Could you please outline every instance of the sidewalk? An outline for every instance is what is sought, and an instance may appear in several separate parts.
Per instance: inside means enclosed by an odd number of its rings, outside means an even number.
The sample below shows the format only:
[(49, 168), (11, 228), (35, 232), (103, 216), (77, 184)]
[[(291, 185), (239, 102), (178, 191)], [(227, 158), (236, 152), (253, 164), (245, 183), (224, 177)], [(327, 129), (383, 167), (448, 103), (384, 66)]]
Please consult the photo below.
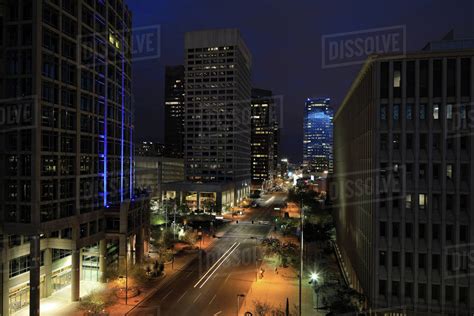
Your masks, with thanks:
[[(168, 263), (165, 264), (164, 275), (156, 280), (150, 283), (148, 287), (144, 288), (140, 288), (140, 293), (138, 296), (128, 299), (128, 304), (125, 304), (125, 299), (118, 299), (116, 304), (106, 309), (109, 313), (110, 316), (122, 316), (126, 315), (145, 299), (153, 294), (160, 289), (162, 285), (167, 283), (173, 276), (183, 270), (198, 254), (198, 249), (194, 250), (186, 250), (182, 251), (175, 256), (174, 264)], [(196, 242), (195, 246), (205, 250), (212, 246), (216, 240), (207, 235), (203, 235), (204, 237), (202, 243), (200, 241)], [(73, 313), (68, 315), (81, 316), (84, 316), (84, 311), (77, 310)], [(57, 314), (60, 315), (66, 315), (68, 314)]]
[[(252, 312), (255, 316), (255, 306), (253, 302), (266, 303), (283, 312), (285, 311), (287, 298), (289, 302), (289, 310), (291, 315), (295, 315), (298, 309), (299, 299), (299, 282), (297, 274), (292, 268), (279, 268), (277, 274), (274, 270), (274, 267), (265, 262), (262, 266), (265, 270), (264, 277), (253, 283), (243, 302), (238, 315), (245, 315), (245, 312)], [(302, 315), (319, 315), (313, 308), (313, 292), (308, 282), (303, 282), (302, 291)]]

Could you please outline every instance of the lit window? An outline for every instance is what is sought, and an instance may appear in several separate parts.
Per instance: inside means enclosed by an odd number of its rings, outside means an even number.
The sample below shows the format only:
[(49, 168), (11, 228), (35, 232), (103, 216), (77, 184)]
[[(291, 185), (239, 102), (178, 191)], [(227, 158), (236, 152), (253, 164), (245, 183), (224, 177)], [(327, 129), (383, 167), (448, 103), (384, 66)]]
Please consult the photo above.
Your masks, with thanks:
[(446, 117), (447, 119), (451, 119), (453, 118), (452, 105), (453, 104), (447, 104), (446, 107)]
[(419, 194), (419, 209), (423, 209), (422, 210), (426, 208), (427, 202), (427, 195), (425, 194)]
[(452, 179), (453, 177), (453, 166), (452, 164), (448, 164), (446, 167), (446, 171), (447, 177), (448, 179)]
[(401, 72), (399, 70), (395, 70), (394, 72), (393, 85), (394, 88), (400, 88), (401, 86)]
[(433, 118), (434, 120), (438, 120), (439, 118), (439, 106), (440, 105), (437, 104), (433, 105)]

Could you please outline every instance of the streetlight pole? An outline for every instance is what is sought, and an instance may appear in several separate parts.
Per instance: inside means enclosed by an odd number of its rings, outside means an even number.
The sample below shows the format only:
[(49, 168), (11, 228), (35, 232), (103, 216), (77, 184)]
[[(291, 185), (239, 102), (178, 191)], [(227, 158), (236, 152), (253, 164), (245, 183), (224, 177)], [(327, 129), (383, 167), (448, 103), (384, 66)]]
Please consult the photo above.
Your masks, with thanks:
[(254, 239), (255, 241), (255, 264), (256, 278), (256, 282), (258, 282), (258, 269), (257, 262), (258, 258), (256, 257), (258, 257), (257, 252), (257, 237), (252, 237), (254, 236), (250, 237), (250, 239)]
[(243, 294), (238, 294), (237, 297), (237, 316), (239, 315), (240, 304), (240, 300), (241, 296), (243, 298), (246, 296)]
[(303, 200), (301, 200), (300, 211), (300, 234), (301, 232), (300, 241), (300, 263), (299, 284), (299, 315), (301, 316), (302, 314), (302, 287), (303, 267), (303, 254), (304, 230), (304, 217)]
[(125, 264), (126, 268), (125, 275), (125, 292), (126, 290), (125, 297), (125, 304), (128, 305), (128, 250), (126, 253)]

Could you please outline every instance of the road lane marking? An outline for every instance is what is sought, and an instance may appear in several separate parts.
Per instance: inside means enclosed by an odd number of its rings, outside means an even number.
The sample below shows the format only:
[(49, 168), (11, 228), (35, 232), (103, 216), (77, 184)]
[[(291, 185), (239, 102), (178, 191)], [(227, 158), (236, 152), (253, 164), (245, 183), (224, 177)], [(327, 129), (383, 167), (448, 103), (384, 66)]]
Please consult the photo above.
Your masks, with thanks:
[(189, 278), (192, 274), (192, 272), (189, 272), (185, 278), (183, 279), (185, 279)]
[(238, 243), (236, 241), (222, 256), (218, 259), (198, 281), (194, 286), (195, 289), (199, 284), (212, 270), (226, 255), (229, 251), (231, 251), (233, 247)]
[(194, 299), (193, 303), (197, 303), (195, 302), (198, 300), (202, 293), (199, 293), (195, 299)]
[(174, 289), (173, 289), (167, 293), (163, 298), (164, 301), (171, 293), (172, 293)]
[(220, 267), (232, 254), (240, 245), (241, 243), (239, 242), (235, 248), (234, 246), (234, 248), (226, 257), (214, 270), (201, 285), (199, 288), (202, 288), (212, 276)]
[(212, 303), (215, 299), (217, 294), (215, 294), (208, 304), (209, 305), (213, 304)]
[(217, 316), (221, 314), (223, 312), (221, 311), (218, 312), (213, 315), (216, 316)]
[(177, 301), (178, 302), (185, 296), (188, 291), (189, 290), (186, 290)]
[(229, 273), (225, 280), (224, 284), (227, 282), (231, 274), (232, 273)]

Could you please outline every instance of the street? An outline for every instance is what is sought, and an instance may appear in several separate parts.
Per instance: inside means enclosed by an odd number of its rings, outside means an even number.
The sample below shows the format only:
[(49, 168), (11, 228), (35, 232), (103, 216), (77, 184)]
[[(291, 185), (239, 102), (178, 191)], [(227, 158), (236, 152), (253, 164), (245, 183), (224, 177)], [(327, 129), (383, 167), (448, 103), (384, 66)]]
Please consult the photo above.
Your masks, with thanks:
[[(262, 256), (257, 250), (256, 246), (262, 239), (266, 237), (273, 228), (271, 221), (274, 204), (281, 203), (285, 197), (282, 193), (265, 196), (261, 207), (251, 211), (252, 214), (239, 219), (239, 223), (232, 222), (218, 234), (213, 245), (204, 253), (199, 256), (167, 282), (160, 285), (160, 289), (128, 314), (133, 316), (164, 315), (237, 315), (238, 309), (238, 295), (246, 295), (252, 284), (256, 279)], [(239, 297), (240, 306), (245, 297)]]

